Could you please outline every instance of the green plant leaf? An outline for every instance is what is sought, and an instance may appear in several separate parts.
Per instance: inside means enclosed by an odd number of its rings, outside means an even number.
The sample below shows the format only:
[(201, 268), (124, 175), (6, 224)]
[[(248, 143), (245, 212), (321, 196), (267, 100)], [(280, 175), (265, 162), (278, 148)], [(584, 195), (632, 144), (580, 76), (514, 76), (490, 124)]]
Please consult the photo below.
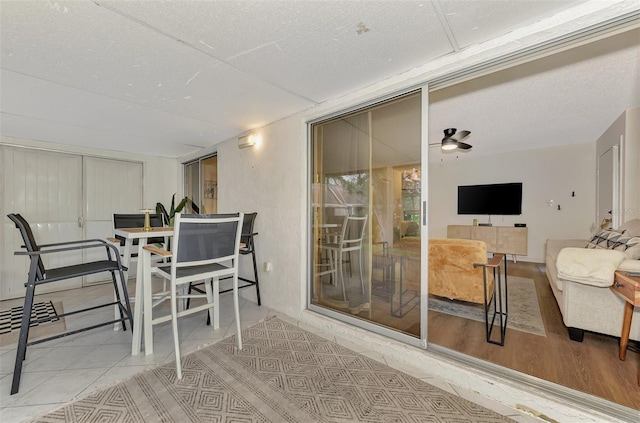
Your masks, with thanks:
[(164, 221), (167, 226), (173, 226), (174, 222), (175, 214), (181, 212), (187, 204), (191, 203), (191, 200), (185, 196), (179, 203), (176, 208), (175, 203), (175, 192), (172, 197), (169, 211), (167, 213), (167, 210), (163, 204), (159, 202), (156, 205), (156, 213), (162, 214)]
[(175, 192), (172, 197), (170, 209), (170, 213), (169, 214), (172, 219), (175, 214)]
[(162, 203), (158, 202), (156, 205), (156, 213), (160, 214), (163, 216), (163, 220), (165, 224), (165, 225), (169, 225), (170, 218), (168, 213), (167, 213), (166, 209)]
[(175, 213), (181, 212), (187, 204), (190, 201), (188, 197), (184, 197), (180, 202), (176, 208), (175, 211)]

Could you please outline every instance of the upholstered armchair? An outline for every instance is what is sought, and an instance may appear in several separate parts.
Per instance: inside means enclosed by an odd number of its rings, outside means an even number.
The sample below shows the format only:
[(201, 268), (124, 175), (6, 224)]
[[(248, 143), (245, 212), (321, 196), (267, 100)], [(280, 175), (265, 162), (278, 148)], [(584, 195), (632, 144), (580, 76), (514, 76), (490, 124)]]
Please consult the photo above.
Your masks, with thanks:
[[(478, 240), (456, 239), (429, 239), (428, 264), (428, 273), (429, 295), (437, 296), (459, 301), (481, 304), (484, 308), (487, 342), (504, 345), (508, 308), (507, 301), (506, 269), (501, 276), (502, 284), (496, 284), (496, 278), (500, 273), (500, 267), (505, 266), (503, 254), (495, 254), (489, 259), (485, 242)], [(392, 303), (392, 314), (399, 317), (415, 306), (420, 290), (421, 259), (419, 254), (409, 254), (411, 250), (406, 250), (399, 260), (399, 264), (396, 268), (394, 293)], [(499, 325), (500, 337), (498, 341), (492, 340), (491, 335), (495, 322)]]
[[(429, 294), (474, 303), (484, 304), (485, 300), (483, 281), (483, 266), (474, 266), (474, 264), (488, 264), (488, 258), (485, 242), (477, 240), (453, 239), (429, 239)], [(494, 281), (493, 272), (487, 272), (487, 292), (492, 293), (494, 289)]]

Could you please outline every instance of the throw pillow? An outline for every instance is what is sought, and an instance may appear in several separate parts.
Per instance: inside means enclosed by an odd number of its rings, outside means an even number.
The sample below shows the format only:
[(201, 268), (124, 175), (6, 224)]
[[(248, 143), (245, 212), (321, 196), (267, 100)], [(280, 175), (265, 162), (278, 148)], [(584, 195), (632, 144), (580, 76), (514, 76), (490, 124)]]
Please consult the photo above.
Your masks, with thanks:
[(623, 251), (628, 255), (630, 259), (636, 260), (640, 259), (640, 235), (635, 237), (621, 237), (627, 239), (619, 239), (620, 242), (624, 242), (626, 247)]
[(611, 229), (605, 229), (595, 234), (588, 242), (585, 248), (616, 249), (614, 248), (617, 244), (618, 238), (622, 237), (624, 233)]
[(624, 252), (628, 255), (630, 259), (640, 259), (640, 237), (636, 236), (629, 236), (614, 230), (608, 229), (600, 232), (593, 236), (585, 248), (592, 248), (616, 250)]

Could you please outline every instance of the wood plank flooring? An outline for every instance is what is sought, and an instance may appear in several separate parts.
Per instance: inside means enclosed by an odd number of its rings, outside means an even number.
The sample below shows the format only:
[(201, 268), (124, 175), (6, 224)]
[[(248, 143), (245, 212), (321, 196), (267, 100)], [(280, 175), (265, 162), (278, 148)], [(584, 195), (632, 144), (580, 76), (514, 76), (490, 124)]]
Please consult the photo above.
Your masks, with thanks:
[(434, 344), (580, 391), (635, 409), (640, 409), (640, 387), (637, 383), (638, 366), (640, 366), (640, 353), (629, 350), (625, 362), (618, 359), (619, 338), (586, 332), (583, 343), (571, 341), (544, 271), (544, 264), (522, 263), (509, 263), (508, 270), (509, 275), (534, 279), (547, 337), (542, 337), (520, 331), (507, 329), (506, 341), (503, 347), (487, 343), (484, 338), (484, 323), (430, 311), (429, 316), (428, 342)]
[[(582, 343), (571, 341), (562, 320), (561, 314), (545, 273), (545, 265), (525, 262), (509, 263), (507, 267), (509, 276), (517, 276), (534, 280), (546, 333), (545, 337), (507, 328), (505, 343), (503, 347), (486, 342), (484, 323), (429, 310), (428, 343), (440, 346), (598, 397), (635, 409), (640, 410), (640, 387), (637, 383), (638, 367), (640, 363), (640, 353), (629, 349), (625, 362), (618, 359), (619, 338), (586, 332)], [(419, 332), (420, 306), (405, 309), (406, 313), (401, 317), (391, 315), (390, 302), (391, 292), (382, 284), (374, 285), (373, 296), (362, 295), (358, 278), (354, 275), (347, 284), (349, 292), (347, 306), (327, 304), (330, 308), (418, 336)], [(324, 289), (334, 300), (342, 300), (341, 290), (325, 282)], [(363, 310), (361, 305), (370, 302), (371, 307)]]

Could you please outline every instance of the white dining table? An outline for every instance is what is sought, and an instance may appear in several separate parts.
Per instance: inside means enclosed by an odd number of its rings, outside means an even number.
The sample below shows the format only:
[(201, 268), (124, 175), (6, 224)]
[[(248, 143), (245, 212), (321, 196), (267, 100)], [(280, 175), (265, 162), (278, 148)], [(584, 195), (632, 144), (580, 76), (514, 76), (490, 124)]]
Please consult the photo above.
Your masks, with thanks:
[[(147, 239), (155, 237), (172, 237), (174, 233), (173, 227), (152, 227), (149, 231), (142, 228), (125, 228), (115, 229), (115, 235), (125, 238), (125, 242), (123, 254), (123, 265), (130, 268), (134, 240), (138, 239), (137, 252), (138, 262), (136, 268), (136, 276), (135, 299), (132, 350), (132, 356), (140, 355), (142, 336), (142, 332), (144, 332), (144, 337), (145, 355), (153, 354), (152, 307), (152, 302), (151, 279), (143, 277), (143, 265), (142, 261), (143, 253), (143, 247), (147, 245)], [(125, 281), (128, 276), (128, 270), (125, 276)]]

